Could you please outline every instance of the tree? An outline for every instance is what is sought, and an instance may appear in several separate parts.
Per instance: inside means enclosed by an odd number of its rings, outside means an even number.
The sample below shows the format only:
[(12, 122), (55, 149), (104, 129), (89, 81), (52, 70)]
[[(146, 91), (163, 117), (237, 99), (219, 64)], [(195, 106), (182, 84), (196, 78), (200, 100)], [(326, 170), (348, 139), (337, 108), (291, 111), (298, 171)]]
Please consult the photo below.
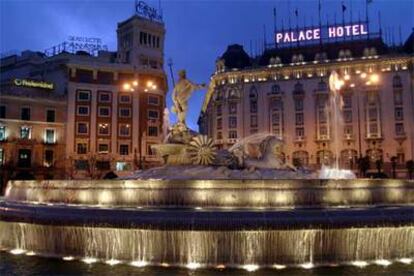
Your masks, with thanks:
[(396, 156), (392, 156), (391, 158), (392, 172), (393, 178), (396, 178), (396, 170), (397, 162), (397, 158)]
[(414, 160), (408, 160), (406, 163), (406, 167), (408, 172), (409, 178), (409, 179), (413, 179), (412, 178), (414, 171)]

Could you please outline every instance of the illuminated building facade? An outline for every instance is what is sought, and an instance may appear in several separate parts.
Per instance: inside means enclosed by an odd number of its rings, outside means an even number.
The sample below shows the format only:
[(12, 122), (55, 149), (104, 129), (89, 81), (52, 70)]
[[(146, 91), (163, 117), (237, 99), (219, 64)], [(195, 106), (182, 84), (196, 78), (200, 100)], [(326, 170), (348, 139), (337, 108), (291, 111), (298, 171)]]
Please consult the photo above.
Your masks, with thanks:
[[(25, 51), (19, 56), (15, 55), (2, 58), (1, 64), (0, 125), (0, 160), (3, 167), (12, 167), (20, 171), (22, 169), (20, 158), (21, 148), (26, 155), (25, 170), (36, 178), (102, 178), (110, 172), (119, 175), (128, 173), (139, 168), (158, 165), (160, 161), (151, 152), (150, 145), (161, 142), (163, 137), (162, 126), (167, 82), (163, 67), (163, 59), (165, 28), (163, 22), (149, 19), (139, 15), (135, 15), (117, 25), (118, 47), (117, 52), (101, 51), (95, 56), (83, 51), (72, 53), (61, 51), (49, 56), (38, 52)], [(50, 162), (61, 174), (55, 174), (48, 168), (48, 174), (40, 174), (38, 167), (51, 168)], [(49, 120), (51, 109), (56, 113), (54, 121)], [(51, 135), (49, 129), (54, 129), (53, 143), (48, 142)], [(4, 178), (16, 177), (16, 172), (2, 177)], [(22, 128), (28, 128), (30, 133), (24, 135)], [(53, 154), (49, 153), (48, 149), (54, 149)]]
[[(342, 168), (351, 168), (358, 172), (358, 158), (368, 156), (371, 163), (370, 169), (377, 172), (377, 167), (390, 175), (393, 163), (397, 177), (406, 177), (406, 161), (414, 159), (414, 102), (413, 87), (414, 81), (413, 66), (414, 32), (403, 45), (391, 47), (385, 44), (379, 35), (367, 38), (346, 40), (289, 47), (277, 47), (266, 49), (261, 56), (251, 58), (240, 45), (230, 45), (224, 54), (216, 61), (216, 72), (212, 75), (210, 84), (199, 119), (199, 126), (201, 131), (214, 139), (219, 148), (227, 148), (243, 138), (255, 133), (272, 133), (280, 137), (284, 142), (284, 155), (287, 162), (303, 167), (318, 168), (323, 164), (330, 165), (338, 157)], [(339, 156), (335, 156), (332, 120), (333, 110), (328, 108), (330, 97), (328, 78), (333, 70), (339, 73), (344, 83), (341, 89), (343, 126), (339, 126)], [(282, 35), (276, 38), (284, 39)]]

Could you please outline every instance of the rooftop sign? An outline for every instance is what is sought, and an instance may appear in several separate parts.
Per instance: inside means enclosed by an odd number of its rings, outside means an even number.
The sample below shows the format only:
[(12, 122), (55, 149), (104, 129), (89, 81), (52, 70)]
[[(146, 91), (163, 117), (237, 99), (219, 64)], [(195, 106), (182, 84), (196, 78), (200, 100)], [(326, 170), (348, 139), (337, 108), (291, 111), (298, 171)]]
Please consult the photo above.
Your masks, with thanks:
[(55, 89), (54, 88), (54, 84), (49, 82), (39, 81), (23, 79), (14, 79), (13, 83), (15, 86), (19, 86), (35, 88), (41, 88), (51, 90)]
[(342, 38), (363, 36), (368, 34), (367, 28), (366, 24), (356, 23), (358, 24), (354, 24), (331, 26), (327, 26), (314, 28), (302, 29), (291, 29), (287, 31), (275, 32), (275, 40), (276, 44), (286, 44), (300, 42), (307, 42), (316, 40)]
[(136, 1), (135, 4), (135, 9), (137, 14), (143, 17), (148, 19), (157, 21), (162, 22), (162, 17), (161, 13), (157, 9), (150, 6), (146, 3), (143, 1)]

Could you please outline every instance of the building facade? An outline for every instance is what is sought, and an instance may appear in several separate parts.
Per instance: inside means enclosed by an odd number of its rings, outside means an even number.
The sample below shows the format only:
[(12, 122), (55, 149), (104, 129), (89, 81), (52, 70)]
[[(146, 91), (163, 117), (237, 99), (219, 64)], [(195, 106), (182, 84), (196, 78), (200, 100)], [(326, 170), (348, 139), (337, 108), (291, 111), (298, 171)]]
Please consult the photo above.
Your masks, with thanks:
[[(406, 161), (414, 159), (414, 114), (413, 33), (403, 45), (391, 47), (386, 45), (380, 37), (297, 47), (274, 48), (265, 50), (262, 55), (255, 58), (250, 58), (240, 45), (231, 45), (216, 63), (216, 71), (212, 77), (199, 119), (200, 130), (214, 139), (219, 148), (227, 148), (243, 138), (256, 133), (271, 133), (277, 135), (284, 143), (284, 157), (286, 161), (295, 165), (317, 169), (324, 165), (332, 165), (337, 158), (341, 167), (358, 171), (358, 163), (361, 157), (369, 157), (371, 170), (385, 170), (391, 177), (390, 170), (394, 164), (397, 177), (406, 177)], [(333, 71), (338, 72), (344, 83), (340, 90), (342, 104), (339, 112), (343, 122), (337, 125), (333, 123), (333, 109), (329, 107), (333, 96), (329, 89), (328, 78)]]
[(102, 178), (109, 173), (117, 175), (127, 174), (139, 168), (158, 165), (160, 161), (151, 152), (149, 145), (162, 142), (163, 136), (162, 127), (166, 93), (168, 89), (166, 76), (163, 67), (163, 60), (165, 29), (163, 22), (136, 15), (117, 25), (118, 47), (117, 52), (101, 51), (95, 56), (83, 51), (73, 52), (61, 51), (49, 56), (39, 52), (25, 51), (20, 55), (13, 55), (1, 59), (0, 126), (0, 163), (3, 182), (10, 178), (21, 178), (20, 172), (25, 172), (25, 178)]

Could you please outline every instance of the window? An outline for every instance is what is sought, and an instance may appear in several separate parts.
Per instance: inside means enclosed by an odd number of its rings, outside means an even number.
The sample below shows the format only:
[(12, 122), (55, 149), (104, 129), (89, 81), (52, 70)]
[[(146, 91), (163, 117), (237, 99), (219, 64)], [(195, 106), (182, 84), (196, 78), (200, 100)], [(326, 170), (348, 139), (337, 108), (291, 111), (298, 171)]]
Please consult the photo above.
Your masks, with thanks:
[(119, 136), (123, 136), (126, 137), (130, 136), (130, 125), (128, 124), (120, 124), (119, 127)]
[(75, 160), (75, 169), (78, 170), (88, 170), (89, 168), (89, 162), (86, 160)]
[(154, 95), (149, 95), (148, 98), (148, 104), (150, 105), (154, 105), (158, 106), (159, 104), (159, 97)]
[(217, 129), (222, 129), (222, 118), (217, 118)]
[(27, 149), (19, 149), (18, 156), (18, 167), (27, 168), (31, 167), (31, 150)]
[(402, 87), (402, 83), (401, 78), (399, 75), (395, 75), (393, 78), (393, 86), (394, 88), (398, 88)]
[(369, 129), (370, 137), (377, 137), (378, 135), (378, 127), (377, 123), (372, 123), (369, 125)]
[(54, 153), (53, 150), (45, 150), (44, 161), (44, 165), (45, 167), (49, 167), (53, 166), (54, 157)]
[(129, 95), (121, 94), (119, 99), (120, 103), (131, 103), (131, 96)]
[(398, 123), (394, 125), (396, 126), (395, 127), (396, 135), (400, 136), (401, 135), (405, 135), (404, 127), (403, 123)]
[(217, 140), (221, 140), (222, 138), (222, 132), (220, 131), (216, 133), (218, 134), (216, 136)]
[(346, 126), (345, 125), (344, 130), (345, 135), (347, 138), (352, 136), (353, 132), (353, 127), (351, 126)]
[(303, 138), (304, 136), (304, 128), (296, 128), (296, 137), (299, 138)]
[(128, 155), (129, 153), (129, 145), (121, 144), (119, 147), (119, 154), (122, 155)]
[(88, 134), (88, 123), (80, 122), (78, 122), (77, 125), (77, 134)]
[(272, 125), (280, 125), (280, 115), (279, 113), (276, 113), (272, 114)]
[(110, 162), (108, 161), (97, 161), (96, 164), (96, 168), (99, 170), (110, 170)]
[(119, 171), (126, 171), (131, 170), (131, 163), (125, 162), (116, 162), (116, 170)]
[(257, 127), (258, 125), (258, 120), (257, 115), (252, 115), (250, 118), (250, 126), (253, 127)]
[(85, 143), (78, 143), (77, 146), (77, 154), (86, 154), (87, 152), (87, 144)]
[(55, 122), (55, 110), (51, 109), (47, 109), (49, 110), (46, 110), (46, 121), (49, 122)]
[(295, 118), (295, 124), (298, 125), (303, 125), (304, 123), (304, 118), (303, 113), (296, 113)]
[(90, 101), (90, 91), (78, 90), (77, 93), (77, 100), (80, 101), (84, 102), (86, 101)]
[(0, 118), (6, 118), (6, 106), (2, 105), (0, 107)]
[(402, 91), (400, 90), (395, 90), (394, 93), (394, 104), (402, 104), (402, 99), (403, 99), (402, 95)]
[(229, 128), (237, 128), (237, 117), (233, 116), (229, 117)]
[(282, 107), (283, 105), (281, 100), (279, 99), (272, 99), (271, 104), (271, 109), (274, 111), (282, 111)]
[(111, 94), (107, 92), (99, 92), (99, 102), (102, 103), (107, 103), (111, 102)]
[(155, 110), (148, 110), (148, 118), (151, 119), (158, 119), (159, 117), (159, 112)]
[(303, 109), (303, 100), (301, 99), (295, 99), (295, 110), (298, 111), (302, 111)]
[(229, 107), (228, 105), (229, 110), (229, 114), (236, 114), (237, 112), (237, 103), (229, 103)]
[(98, 110), (99, 117), (110, 117), (110, 107), (99, 107)]
[(6, 127), (4, 126), (0, 126), (0, 141), (2, 141), (6, 140)]
[(403, 108), (401, 107), (396, 107), (395, 110), (395, 120), (398, 121), (402, 121), (404, 119), (403, 112)]
[(253, 113), (257, 113), (257, 101), (255, 100), (251, 100), (250, 103), (250, 112)]
[(30, 108), (28, 107), (25, 107), (21, 108), (21, 120), (30, 120), (31, 115), (30, 112)]
[(237, 131), (231, 130), (233, 131), (229, 131), (229, 139), (237, 139)]
[(99, 144), (98, 145), (98, 153), (108, 153), (109, 151), (109, 145), (105, 143), (101, 143)]
[(221, 116), (222, 114), (222, 105), (220, 104), (216, 106), (216, 110), (217, 116)]
[(327, 127), (325, 126), (321, 126), (319, 131), (321, 136), (325, 136), (326, 137), (328, 133), (327, 131)]
[(88, 116), (89, 114), (89, 106), (78, 106), (77, 109), (77, 115), (82, 116)]
[(55, 130), (53, 129), (46, 129), (45, 132), (45, 143), (50, 144), (54, 144), (55, 142)]
[(0, 166), (4, 164), (5, 162), (5, 156), (4, 151), (1, 147), (0, 150)]
[(119, 111), (119, 117), (126, 118), (132, 117), (131, 116), (131, 108), (120, 108)]
[(98, 126), (98, 133), (99, 135), (103, 135), (106, 136), (110, 134), (110, 127), (108, 123), (100, 123)]
[(158, 136), (158, 127), (154, 126), (149, 126), (148, 129), (148, 136), (152, 136), (154, 137)]
[(151, 144), (147, 144), (147, 155), (151, 155), (152, 156), (156, 154), (152, 149)]
[(344, 95), (343, 98), (343, 108), (351, 108), (352, 106), (352, 95), (348, 94), (346, 95)]
[(78, 82), (85, 83), (93, 83), (93, 71), (89, 70), (76, 69), (77, 78)]
[(23, 126), (22, 128), (21, 126), (20, 133), (20, 138), (23, 139), (31, 139), (31, 128), (29, 127)]
[(347, 110), (343, 112), (344, 118), (344, 122), (347, 123), (352, 123), (352, 111), (348, 110)]
[(368, 113), (369, 121), (376, 121), (377, 119), (377, 108), (375, 107), (371, 107), (370, 109), (369, 107)]
[(326, 123), (327, 121), (326, 111), (324, 110), (320, 110), (318, 111), (319, 119), (319, 123)]

